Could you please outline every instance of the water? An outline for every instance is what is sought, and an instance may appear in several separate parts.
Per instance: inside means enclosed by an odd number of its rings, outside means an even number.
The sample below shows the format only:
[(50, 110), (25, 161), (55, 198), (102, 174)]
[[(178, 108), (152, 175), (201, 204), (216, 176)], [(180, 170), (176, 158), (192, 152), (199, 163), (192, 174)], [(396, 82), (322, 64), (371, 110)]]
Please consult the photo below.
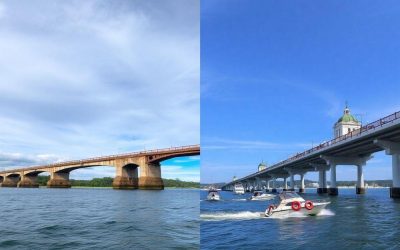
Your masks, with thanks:
[(199, 190), (178, 190), (148, 191), (138, 190), (130, 191), (106, 189), (48, 189), (44, 188), (36, 189), (0, 188), (0, 196), (1, 200), (0, 209), (0, 249), (141, 249), (199, 249)]
[(323, 249), (400, 249), (400, 201), (391, 199), (388, 189), (368, 189), (366, 195), (355, 195), (355, 189), (340, 189), (337, 197), (324, 196), (317, 195), (315, 190), (307, 190), (307, 194), (301, 195), (306, 199), (326, 199), (332, 202), (320, 215), (312, 217), (301, 217), (297, 216), (277, 219), (261, 217), (260, 215), (272, 201), (246, 201), (250, 194), (241, 195), (235, 195), (231, 192), (220, 192), (223, 201), (217, 202), (205, 201), (207, 192), (201, 191), (201, 249)]

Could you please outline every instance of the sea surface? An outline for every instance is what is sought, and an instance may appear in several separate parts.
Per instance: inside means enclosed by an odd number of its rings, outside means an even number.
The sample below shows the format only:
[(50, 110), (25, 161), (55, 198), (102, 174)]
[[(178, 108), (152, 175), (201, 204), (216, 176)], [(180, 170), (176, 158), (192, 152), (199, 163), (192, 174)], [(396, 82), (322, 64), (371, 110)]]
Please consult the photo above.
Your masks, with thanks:
[(261, 217), (260, 213), (264, 212), (267, 206), (277, 200), (267, 201), (246, 201), (250, 193), (243, 195), (235, 195), (231, 192), (219, 192), (223, 201), (211, 202), (206, 200), (207, 191), (201, 191), (201, 249), (325, 249), (400, 249), (400, 201), (391, 199), (389, 195), (389, 189), (368, 189), (366, 195), (355, 195), (355, 189), (339, 189), (339, 196), (333, 197), (326, 195), (317, 195), (315, 189), (306, 189), (307, 194), (302, 195), (306, 200), (323, 199), (332, 201), (320, 215), (304, 217), (298, 216), (279, 218), (269, 218)]
[(127, 190), (99, 189), (95, 188), (50, 189), (44, 188), (34, 189), (12, 188), (0, 188), (0, 249), (141, 249), (199, 249), (199, 191), (186, 189), (169, 189), (161, 191)]

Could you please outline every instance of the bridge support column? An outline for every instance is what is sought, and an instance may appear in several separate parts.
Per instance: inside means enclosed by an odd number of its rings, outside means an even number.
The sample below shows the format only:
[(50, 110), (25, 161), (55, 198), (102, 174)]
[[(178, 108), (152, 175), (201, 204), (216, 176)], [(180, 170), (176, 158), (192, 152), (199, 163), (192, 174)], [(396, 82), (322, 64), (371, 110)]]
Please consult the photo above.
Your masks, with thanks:
[(319, 187), (317, 191), (317, 193), (321, 194), (326, 193), (328, 193), (328, 191), (326, 177), (326, 169), (320, 169), (319, 172)]
[(357, 165), (357, 180), (356, 193), (359, 194), (365, 194), (364, 178), (363, 173), (363, 166), (361, 165)]
[(163, 181), (161, 177), (161, 167), (159, 163), (148, 163), (143, 166), (141, 164), (139, 183), (139, 189), (156, 190), (162, 190), (164, 189), (164, 185)]
[(137, 189), (138, 187), (138, 165), (132, 164), (128, 164), (124, 166), (116, 166), (116, 175), (113, 181), (113, 189)]
[(21, 179), (18, 183), (18, 187), (23, 188), (38, 188), (39, 186), (38, 182), (37, 181), (37, 175), (21, 175)]
[(269, 192), (270, 190), (270, 180), (267, 180), (266, 183), (266, 192)]
[(335, 164), (331, 164), (330, 166), (331, 174), (330, 187), (328, 191), (329, 195), (336, 196), (338, 195), (338, 189), (336, 183), (336, 166)]
[(374, 143), (386, 150), (385, 151), (385, 153), (392, 156), (392, 177), (393, 183), (391, 188), (390, 189), (390, 197), (393, 198), (400, 198), (400, 144), (399, 142), (395, 142), (382, 140), (374, 140)]
[(288, 189), (287, 177), (282, 178), (284, 179), (284, 182), (283, 191), (287, 191)]
[(262, 180), (260, 177), (255, 177), (256, 179), (256, 185), (255, 189), (258, 190), (262, 190), (263, 188), (263, 184), (262, 186), (263, 182), (263, 178)]
[(295, 190), (294, 173), (290, 173), (290, 189), (288, 190), (293, 191)]
[(277, 192), (276, 185), (276, 178), (273, 178), (272, 181), (272, 191), (271, 189), (272, 193), (276, 193)]
[(1, 187), (17, 187), (18, 183), (20, 177), (18, 176), (6, 176), (3, 181), (1, 185)]
[(301, 174), (300, 175), (301, 179), (300, 183), (301, 181), (301, 185), (299, 189), (299, 193), (304, 193), (305, 191), (305, 185), (304, 178), (305, 174), (303, 173)]
[(50, 188), (70, 188), (71, 186), (71, 184), (69, 180), (69, 172), (54, 172), (50, 174), (50, 179), (47, 183), (47, 187)]

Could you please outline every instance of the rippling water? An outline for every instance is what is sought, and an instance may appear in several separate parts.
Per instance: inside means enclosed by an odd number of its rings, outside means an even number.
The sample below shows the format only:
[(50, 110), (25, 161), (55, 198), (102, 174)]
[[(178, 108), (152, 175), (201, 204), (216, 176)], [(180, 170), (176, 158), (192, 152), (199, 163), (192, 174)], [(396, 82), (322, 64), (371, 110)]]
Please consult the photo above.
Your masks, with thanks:
[(142, 249), (199, 249), (199, 190), (183, 190), (145, 191), (141, 190), (129, 191), (106, 189), (48, 189), (44, 188), (36, 189), (0, 188), (0, 196), (1, 200), (0, 209), (0, 249)]
[(215, 202), (205, 201), (206, 191), (201, 191), (201, 249), (208, 249), (335, 249), (400, 249), (400, 201), (391, 199), (388, 189), (368, 189), (366, 195), (355, 195), (355, 189), (339, 189), (340, 194), (336, 197), (316, 195), (316, 190), (307, 190), (308, 193), (303, 195), (306, 199), (326, 199), (332, 202), (319, 216), (311, 217), (293, 217), (276, 219), (261, 217), (260, 215), (272, 201), (246, 201), (250, 194), (242, 195), (235, 195), (230, 192), (220, 192), (223, 201)]

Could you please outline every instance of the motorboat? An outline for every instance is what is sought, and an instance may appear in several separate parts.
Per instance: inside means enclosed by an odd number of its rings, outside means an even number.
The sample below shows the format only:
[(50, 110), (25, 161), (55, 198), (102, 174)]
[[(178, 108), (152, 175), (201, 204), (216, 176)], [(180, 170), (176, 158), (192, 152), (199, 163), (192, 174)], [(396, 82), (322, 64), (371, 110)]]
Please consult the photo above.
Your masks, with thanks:
[(276, 197), (276, 195), (270, 194), (265, 193), (261, 191), (255, 191), (251, 197), (250, 196), (249, 200), (270, 200)]
[(233, 192), (235, 193), (233, 194), (244, 194), (245, 192), (243, 185), (240, 183), (235, 183)]
[(218, 201), (220, 200), (220, 196), (217, 190), (213, 188), (209, 189), (207, 197), (207, 200), (212, 201)]
[(320, 201), (316, 200), (316, 201), (305, 200), (294, 191), (284, 191), (279, 194), (280, 203), (277, 205), (271, 205), (266, 209), (265, 214), (266, 217), (270, 217), (274, 215), (287, 215), (291, 213), (299, 213), (305, 215), (316, 215), (330, 203), (326, 201)]

